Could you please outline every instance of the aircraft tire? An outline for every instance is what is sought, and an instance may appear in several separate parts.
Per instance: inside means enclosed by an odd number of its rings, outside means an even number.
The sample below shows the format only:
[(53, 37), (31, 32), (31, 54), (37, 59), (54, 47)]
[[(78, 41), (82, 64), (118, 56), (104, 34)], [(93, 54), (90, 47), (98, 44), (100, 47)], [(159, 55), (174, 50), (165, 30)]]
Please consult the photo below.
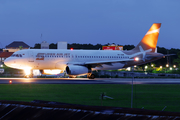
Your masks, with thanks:
[(90, 79), (94, 79), (95, 77), (94, 73), (93, 75), (92, 73), (91, 75), (87, 77)]
[(69, 78), (76, 78), (78, 76), (73, 75), (69, 75)]

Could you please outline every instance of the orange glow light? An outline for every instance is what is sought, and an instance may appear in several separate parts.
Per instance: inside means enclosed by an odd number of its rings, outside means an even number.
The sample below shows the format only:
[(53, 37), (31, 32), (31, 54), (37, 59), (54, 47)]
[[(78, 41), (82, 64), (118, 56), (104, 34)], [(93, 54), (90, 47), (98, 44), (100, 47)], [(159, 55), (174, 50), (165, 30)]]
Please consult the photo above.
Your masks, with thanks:
[(73, 48), (69, 49), (72, 50), (73, 50)]

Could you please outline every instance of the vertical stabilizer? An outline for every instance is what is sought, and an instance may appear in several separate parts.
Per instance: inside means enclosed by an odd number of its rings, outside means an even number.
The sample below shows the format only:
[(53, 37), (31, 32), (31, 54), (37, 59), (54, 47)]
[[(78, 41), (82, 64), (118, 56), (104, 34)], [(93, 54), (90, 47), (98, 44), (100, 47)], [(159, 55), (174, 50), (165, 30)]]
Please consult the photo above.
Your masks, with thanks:
[(150, 50), (151, 48), (151, 52), (156, 52), (156, 47), (158, 39), (160, 29), (161, 25), (161, 23), (154, 23), (148, 31), (140, 42), (133, 50), (138, 51), (140, 51), (140, 49), (146, 50)]

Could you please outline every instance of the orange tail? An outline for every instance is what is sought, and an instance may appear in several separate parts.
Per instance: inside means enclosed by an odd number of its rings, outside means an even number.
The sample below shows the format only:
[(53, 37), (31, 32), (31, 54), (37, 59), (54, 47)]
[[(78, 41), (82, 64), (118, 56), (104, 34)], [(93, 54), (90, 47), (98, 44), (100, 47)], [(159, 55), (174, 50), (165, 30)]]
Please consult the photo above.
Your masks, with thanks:
[(158, 39), (160, 29), (161, 25), (161, 23), (154, 23), (146, 34), (140, 42), (133, 50), (139, 51), (141, 48), (141, 46), (143, 50), (153, 49), (151, 51), (151, 52), (155, 52), (156, 51), (156, 47)]

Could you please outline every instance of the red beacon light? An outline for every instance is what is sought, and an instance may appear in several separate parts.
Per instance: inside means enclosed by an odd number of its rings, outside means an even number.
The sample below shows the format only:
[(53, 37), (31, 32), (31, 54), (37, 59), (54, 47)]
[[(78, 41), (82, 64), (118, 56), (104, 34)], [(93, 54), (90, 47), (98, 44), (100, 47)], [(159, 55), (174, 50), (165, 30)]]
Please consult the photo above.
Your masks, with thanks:
[(73, 48), (70, 48), (70, 50), (73, 50)]
[(12, 84), (12, 80), (10, 80), (9, 83)]
[(135, 56), (134, 61), (139, 61), (139, 59), (140, 58), (136, 57)]

